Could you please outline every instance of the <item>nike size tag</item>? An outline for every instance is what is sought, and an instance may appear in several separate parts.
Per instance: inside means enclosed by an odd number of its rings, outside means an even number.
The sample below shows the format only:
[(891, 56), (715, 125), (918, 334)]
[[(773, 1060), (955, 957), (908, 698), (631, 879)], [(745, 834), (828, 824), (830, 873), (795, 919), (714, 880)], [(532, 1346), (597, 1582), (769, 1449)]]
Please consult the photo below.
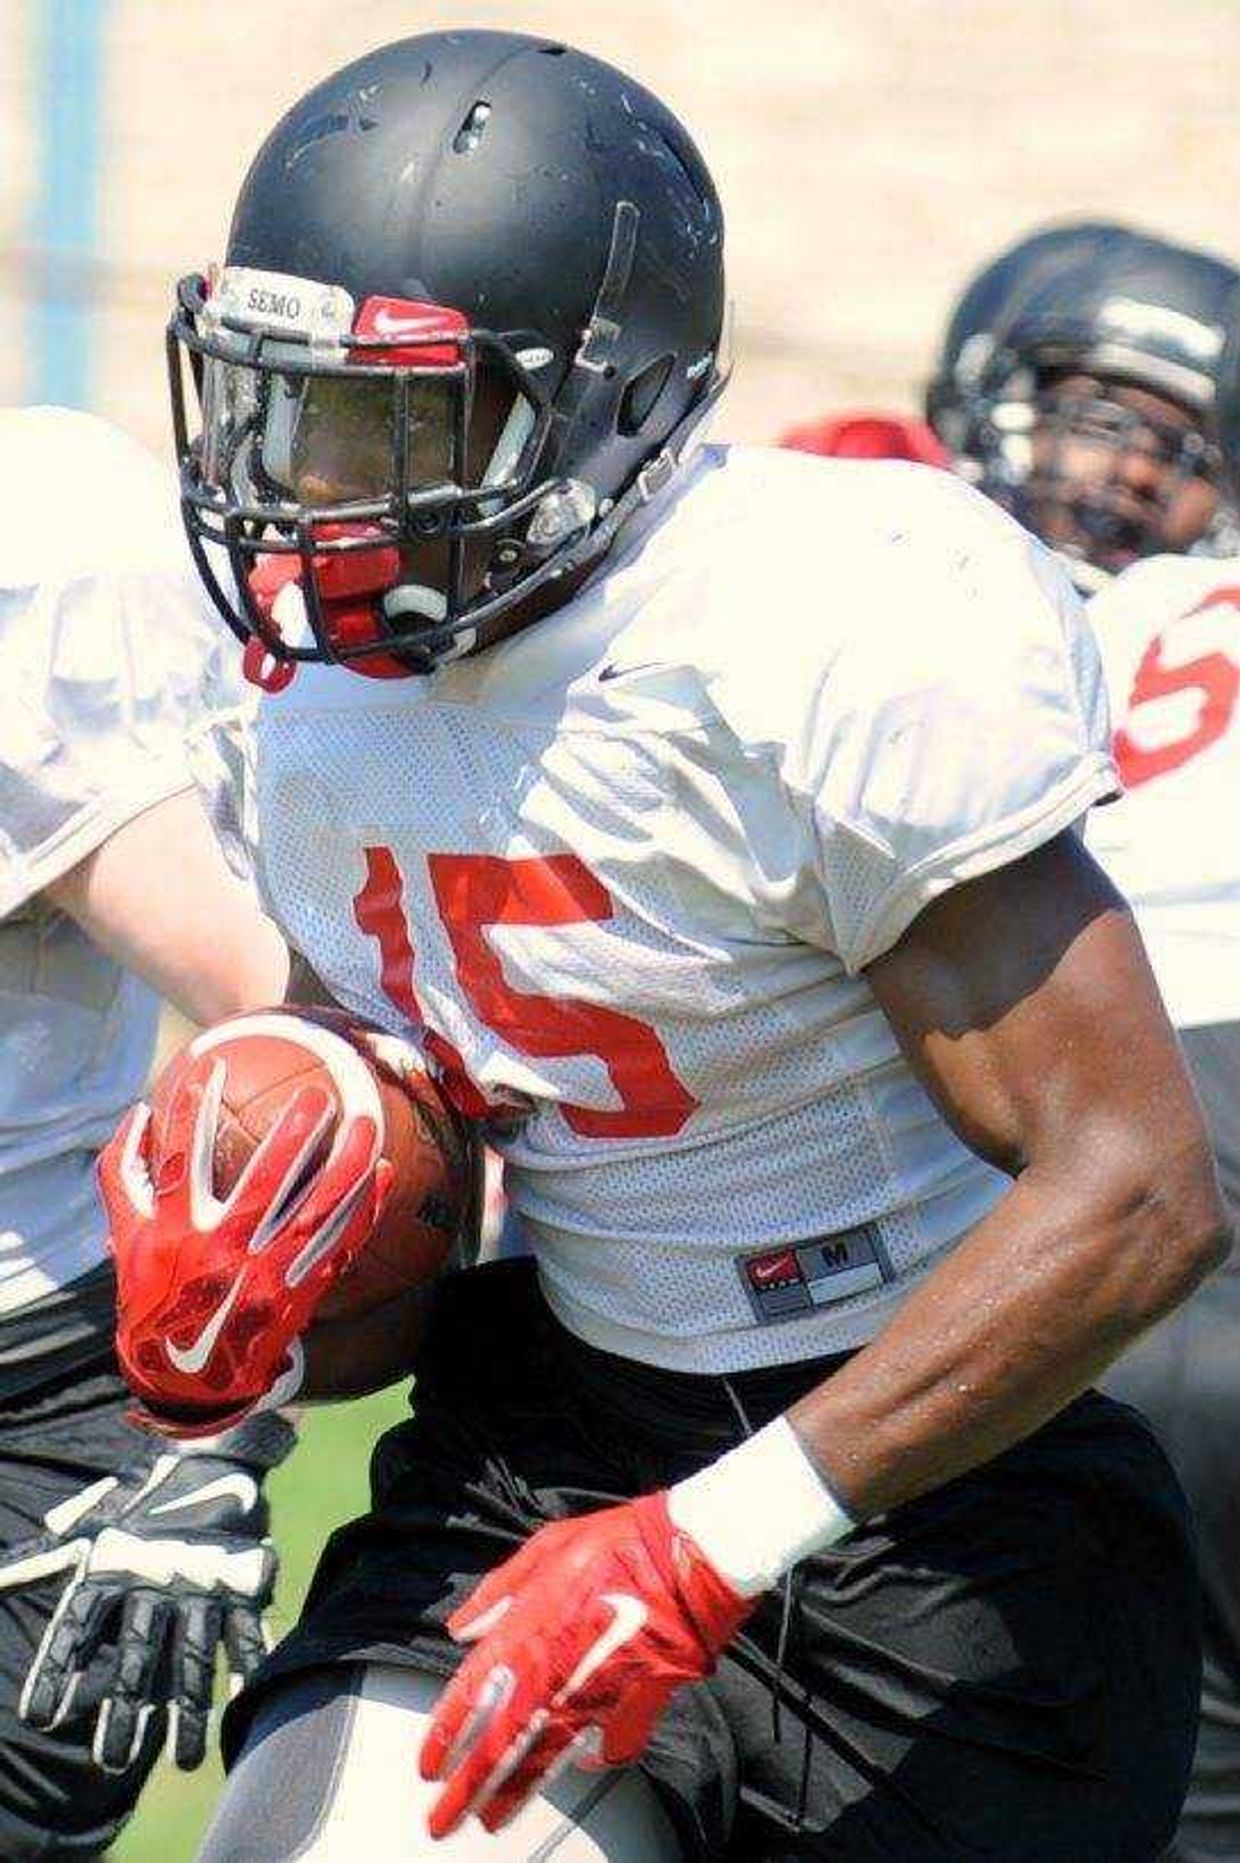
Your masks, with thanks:
[(757, 1322), (771, 1324), (805, 1315), (818, 1308), (871, 1291), (894, 1279), (894, 1271), (875, 1224), (867, 1224), (823, 1239), (740, 1255), (736, 1259), (741, 1282)]

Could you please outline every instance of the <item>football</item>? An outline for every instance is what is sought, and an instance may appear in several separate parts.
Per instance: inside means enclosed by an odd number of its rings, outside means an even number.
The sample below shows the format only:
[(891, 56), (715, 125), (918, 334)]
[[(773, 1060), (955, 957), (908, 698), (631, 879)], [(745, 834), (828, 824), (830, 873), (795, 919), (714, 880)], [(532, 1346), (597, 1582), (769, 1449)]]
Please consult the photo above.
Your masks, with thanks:
[[(361, 1067), (377, 1087), (383, 1118), (382, 1153), (392, 1167), (393, 1178), (385, 1208), (366, 1245), (320, 1303), (315, 1320), (357, 1317), (428, 1281), (444, 1267), (475, 1216), (478, 1159), (471, 1135), (424, 1069), (417, 1065), (411, 1047), (336, 1010), (290, 1005), (282, 1009), (230, 1018), (211, 1031), (208, 1042), (226, 1065), (212, 1160), (213, 1192), (225, 1198), (295, 1090), (313, 1079), (326, 1088), (343, 1114), (351, 1079)], [(151, 1097), (157, 1155), (163, 1151), (162, 1126), (179, 1073), (176, 1056), (157, 1079)], [(192, 1045), (201, 1053), (202, 1036)]]

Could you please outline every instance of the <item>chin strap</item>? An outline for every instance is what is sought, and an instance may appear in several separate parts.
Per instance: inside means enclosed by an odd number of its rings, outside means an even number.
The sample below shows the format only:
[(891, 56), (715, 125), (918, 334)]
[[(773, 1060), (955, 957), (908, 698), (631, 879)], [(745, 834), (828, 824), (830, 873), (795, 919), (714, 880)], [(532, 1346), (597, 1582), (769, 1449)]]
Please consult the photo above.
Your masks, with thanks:
[(641, 468), (628, 488), (611, 505), (602, 504), (598, 521), (521, 582), (514, 590), (502, 592), (473, 606), (468, 613), (426, 637), (425, 652), (434, 665), (466, 656), (479, 645), (478, 634), (490, 621), (519, 610), (524, 603), (596, 567), (629, 528), (661, 497), (703, 436), (704, 425), (731, 378), (721, 373), (668, 437), (662, 449)]
[[(373, 547), (312, 554), (310, 568), (316, 598), (332, 645), (339, 650), (376, 644), (386, 639), (384, 598), (398, 586), (402, 567), (399, 549), (382, 533), (367, 525), (335, 523), (320, 526), (316, 535), (323, 544), (348, 539), (374, 539)], [(272, 633), (289, 646), (309, 644), (314, 635), (308, 617), (308, 598), (303, 578), (304, 558), (292, 552), (273, 552), (259, 558), (248, 577), (249, 592)], [(269, 693), (285, 689), (295, 675), (297, 662), (280, 660), (260, 638), (252, 637), (243, 654), (245, 677)], [(348, 661), (352, 669), (374, 678), (409, 678), (412, 669), (391, 654), (375, 653)]]
[(275, 694), (287, 688), (296, 676), (297, 662), (277, 659), (263, 641), (256, 635), (252, 635), (245, 643), (242, 654), (243, 675), (248, 682), (266, 693)]

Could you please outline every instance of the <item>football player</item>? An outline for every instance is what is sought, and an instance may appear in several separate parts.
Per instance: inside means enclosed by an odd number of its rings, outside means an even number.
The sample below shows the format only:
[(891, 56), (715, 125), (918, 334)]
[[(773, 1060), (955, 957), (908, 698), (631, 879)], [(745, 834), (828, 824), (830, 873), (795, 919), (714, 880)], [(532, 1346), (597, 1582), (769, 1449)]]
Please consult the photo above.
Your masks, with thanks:
[[(506, 33), (446, 33), (385, 46), (322, 82), (276, 125), (244, 181), (220, 274), (182, 282), (173, 327), (184, 505), (207, 584), (267, 691), (258, 725), (258, 823), (268, 900), (285, 933), (349, 1010), (424, 1043), (459, 1105), (490, 1124), (531, 1253), (447, 1281), (417, 1358), (417, 1412), (378, 1447), (369, 1515), (332, 1537), (299, 1625), (228, 1713), (232, 1775), (204, 1860), (444, 1855), (888, 1859), (1153, 1859), (1173, 1831), (1191, 1752), (1198, 1674), (1195, 1584), (1181, 1495), (1136, 1415), (1087, 1389), (1099, 1369), (1218, 1262), (1226, 1236), (1205, 1133), (1129, 912), (1081, 845), (1080, 820), (1116, 789), (1099, 661), (1067, 577), (1008, 516), (949, 474), (706, 445), (701, 426), (723, 386), (722, 212), (708, 171), (681, 123), (637, 82), (565, 45)], [(106, 1178), (116, 1246), (159, 1222), (158, 1157), (119, 1144)], [(186, 1268), (212, 1259), (205, 1232), (182, 1238)]]
[(1143, 556), (1165, 552), (1222, 555), (1240, 548), (1235, 509), (1224, 490), (1221, 461), (1212, 430), (1214, 384), (1227, 302), (1240, 274), (1227, 260), (1113, 223), (1087, 222), (1048, 228), (1018, 242), (981, 270), (963, 294), (952, 317), (926, 400), (928, 419), (959, 470), (1074, 563), (1077, 581), (1090, 588)]
[(202, 1022), (283, 994), (287, 965), (282, 941), (226, 860), (215, 830), (242, 844), (230, 812), (242, 695), (186, 562), (172, 476), (120, 432), (85, 414), (40, 407), (0, 413), (0, 1302), (0, 1853), (6, 1859), (102, 1855), (131, 1811), (169, 1726), (176, 1760), (189, 1767), (202, 1759), (218, 1644), (242, 1674), (263, 1654), (259, 1619), (275, 1572), (261, 1485), (292, 1439), (288, 1425), (273, 1415), (183, 1454), (127, 1423), (128, 1395), (112, 1359), (113, 1290), (94, 1175), (95, 1152), (151, 1068), (161, 996)]
[[(1113, 749), (1126, 792), (1122, 805), (1091, 816), (1089, 845), (1131, 902), (1205, 1109), (1233, 1221), (1240, 1210), (1240, 874), (1236, 824), (1240, 779), (1240, 561), (1215, 554), (1233, 544), (1240, 497), (1240, 309), (1236, 273), (1222, 261), (1116, 228), (1060, 229), (1016, 246), (976, 279), (955, 313), (928, 405), (943, 438), (964, 447), (963, 466), (986, 489), (996, 489), (1052, 540), (1067, 545), (1073, 575), (1096, 591), (1087, 609), (1102, 651), (1116, 727)], [(1240, 1388), (1235, 1370), (1240, 1288), (1233, 1255), (1225, 1269), (1108, 1374), (1107, 1387), (1149, 1415), (1170, 1452), (1197, 1513), (1205, 1600), (1205, 1671), (1200, 1734), (1187, 1805), (1169, 1856), (1187, 1862), (1240, 1854), (1240, 1491), (1229, 1475)], [(1053, 387), (1052, 367), (1091, 384), (1088, 400)], [(1094, 403), (1110, 408), (1105, 447)], [(1014, 434), (1033, 470), (1021, 473)]]

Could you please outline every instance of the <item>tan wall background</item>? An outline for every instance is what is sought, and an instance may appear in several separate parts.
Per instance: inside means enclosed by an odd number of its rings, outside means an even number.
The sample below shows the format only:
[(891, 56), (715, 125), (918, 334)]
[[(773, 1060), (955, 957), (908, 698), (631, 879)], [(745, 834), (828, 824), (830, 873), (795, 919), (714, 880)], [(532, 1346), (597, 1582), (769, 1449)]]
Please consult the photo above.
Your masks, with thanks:
[[(475, 0), (427, 5), (385, 0), (106, 0), (102, 261), (79, 285), (95, 304), (95, 405), (157, 445), (166, 443), (160, 336), (170, 279), (221, 251), (230, 199), (256, 145), (282, 108), (315, 78), (376, 42), (444, 24), (510, 25), (566, 36), (632, 69), (686, 117), (715, 168), (727, 206), (740, 368), (722, 430), (761, 439), (808, 409), (858, 397), (906, 401), (924, 372), (947, 307), (967, 271), (998, 244), (1043, 218), (1083, 212), (1119, 215), (1233, 253), (1240, 251), (1240, 0), (751, 0)], [(32, 207), (40, 134), (32, 65), (43, 0), (0, 0), (0, 402), (28, 394)]]

